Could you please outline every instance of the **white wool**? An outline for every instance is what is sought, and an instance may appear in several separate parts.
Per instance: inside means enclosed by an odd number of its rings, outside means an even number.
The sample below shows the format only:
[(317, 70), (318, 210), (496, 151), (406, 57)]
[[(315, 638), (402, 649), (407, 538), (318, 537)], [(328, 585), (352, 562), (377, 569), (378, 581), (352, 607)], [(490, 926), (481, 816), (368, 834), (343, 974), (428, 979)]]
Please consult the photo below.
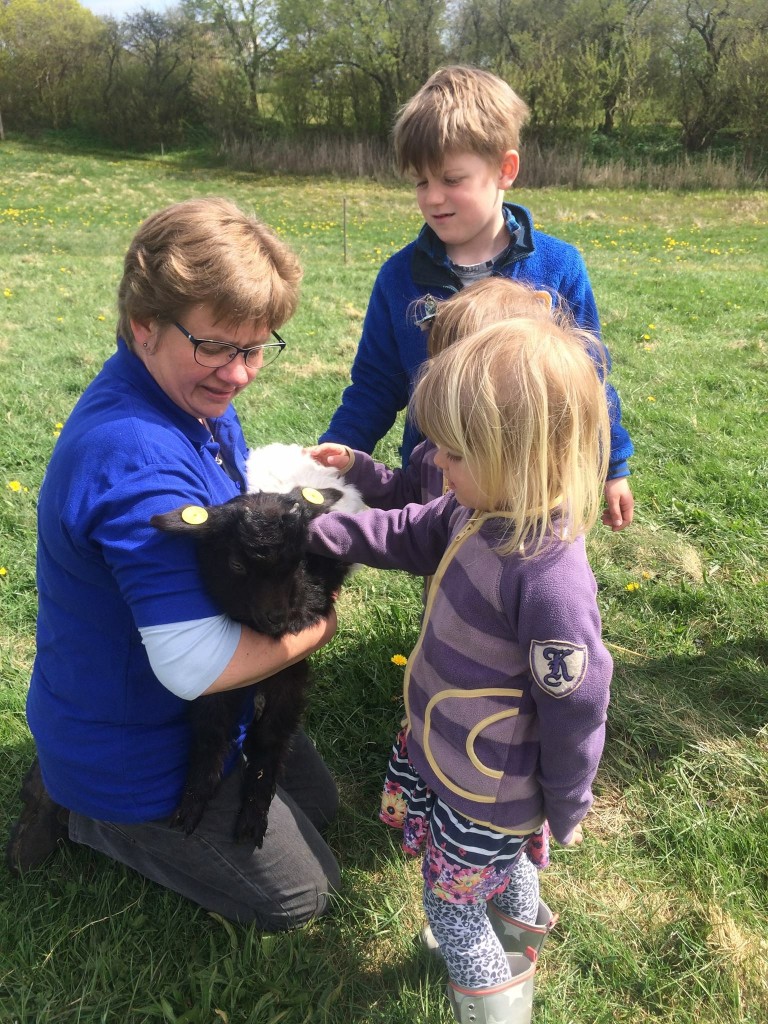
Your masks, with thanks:
[(354, 513), (365, 507), (359, 491), (354, 485), (345, 482), (344, 477), (336, 469), (319, 464), (298, 444), (273, 443), (259, 448), (251, 449), (246, 466), (247, 483), (249, 492), (265, 492), (288, 493), (296, 487), (309, 487), (317, 489), (334, 488), (342, 492), (342, 498), (333, 506), (334, 510)]

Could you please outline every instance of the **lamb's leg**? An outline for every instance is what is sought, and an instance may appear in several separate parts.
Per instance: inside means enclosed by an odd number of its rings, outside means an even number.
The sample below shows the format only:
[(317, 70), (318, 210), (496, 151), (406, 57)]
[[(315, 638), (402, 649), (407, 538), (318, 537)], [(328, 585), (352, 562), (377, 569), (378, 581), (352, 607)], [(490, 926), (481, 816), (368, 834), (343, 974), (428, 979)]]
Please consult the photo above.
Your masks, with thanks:
[(242, 690), (200, 697), (190, 704), (189, 714), (192, 734), (188, 773), (181, 801), (170, 822), (171, 827), (183, 829), (189, 836), (198, 825), (207, 804), (215, 792), (220, 782), (234, 727), (242, 712), (244, 696)]
[(305, 660), (280, 671), (258, 687), (266, 700), (261, 716), (250, 724), (242, 747), (247, 761), (242, 788), (241, 807), (235, 827), (236, 841), (252, 840), (257, 848), (261, 848), (267, 828), (269, 808), (275, 792), (277, 781), (289, 749), (291, 738), (299, 726), (305, 708), (309, 681), (309, 668)]

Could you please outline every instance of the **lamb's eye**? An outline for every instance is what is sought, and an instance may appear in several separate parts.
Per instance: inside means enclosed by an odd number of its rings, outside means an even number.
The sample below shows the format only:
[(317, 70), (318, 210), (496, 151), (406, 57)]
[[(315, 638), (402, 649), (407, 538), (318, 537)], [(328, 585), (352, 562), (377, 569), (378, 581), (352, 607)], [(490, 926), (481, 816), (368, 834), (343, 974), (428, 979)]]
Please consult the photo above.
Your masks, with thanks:
[(245, 565), (241, 562), (234, 559), (230, 559), (228, 564), (230, 569), (237, 574), (245, 574), (246, 570)]

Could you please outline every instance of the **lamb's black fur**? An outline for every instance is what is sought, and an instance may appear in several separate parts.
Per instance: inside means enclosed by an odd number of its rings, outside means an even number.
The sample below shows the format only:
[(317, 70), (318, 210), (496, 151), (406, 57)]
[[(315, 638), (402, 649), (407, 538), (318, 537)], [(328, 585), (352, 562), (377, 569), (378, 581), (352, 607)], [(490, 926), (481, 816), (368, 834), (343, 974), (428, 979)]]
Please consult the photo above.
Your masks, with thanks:
[[(332, 559), (304, 552), (308, 524), (315, 515), (330, 508), (342, 495), (334, 489), (322, 490), (324, 505), (308, 503), (299, 487), (289, 494), (257, 493), (242, 494), (221, 505), (206, 507), (207, 519), (198, 525), (185, 522), (181, 514), (188, 505), (150, 520), (157, 529), (189, 535), (195, 539), (203, 580), (222, 612), (271, 638), (301, 631), (329, 613), (334, 597), (351, 567)], [(221, 778), (222, 771), (247, 693), (254, 701), (256, 713), (246, 733), (242, 749), (246, 759), (241, 807), (235, 826), (235, 839), (262, 845), (267, 826), (268, 812), (285, 756), (305, 708), (309, 683), (308, 665), (305, 659), (252, 686), (200, 697), (189, 705), (193, 732), (189, 771), (182, 799), (171, 823), (190, 834), (196, 827)]]

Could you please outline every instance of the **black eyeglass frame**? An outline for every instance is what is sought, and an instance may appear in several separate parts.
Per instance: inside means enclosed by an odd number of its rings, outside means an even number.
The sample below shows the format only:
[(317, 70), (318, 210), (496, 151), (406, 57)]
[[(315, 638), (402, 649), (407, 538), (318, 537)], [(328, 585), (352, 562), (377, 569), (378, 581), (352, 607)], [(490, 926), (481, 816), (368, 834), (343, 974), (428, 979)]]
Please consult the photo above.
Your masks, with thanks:
[[(242, 355), (246, 366), (250, 366), (249, 359), (252, 353), (261, 352), (263, 359), (260, 369), (274, 362), (286, 347), (286, 341), (274, 330), (270, 331), (275, 342), (267, 342), (244, 348), (239, 347), (231, 343), (216, 341), (212, 339), (198, 339), (178, 322), (174, 322), (174, 326), (181, 332), (194, 347), (194, 359), (200, 365), (209, 368), (219, 368), (232, 362), (238, 355)], [(198, 355), (198, 349), (201, 344), (218, 345), (222, 350), (231, 353), (224, 362), (215, 364), (202, 363)], [(267, 350), (274, 350), (278, 350), (274, 356), (267, 361), (265, 357)]]

